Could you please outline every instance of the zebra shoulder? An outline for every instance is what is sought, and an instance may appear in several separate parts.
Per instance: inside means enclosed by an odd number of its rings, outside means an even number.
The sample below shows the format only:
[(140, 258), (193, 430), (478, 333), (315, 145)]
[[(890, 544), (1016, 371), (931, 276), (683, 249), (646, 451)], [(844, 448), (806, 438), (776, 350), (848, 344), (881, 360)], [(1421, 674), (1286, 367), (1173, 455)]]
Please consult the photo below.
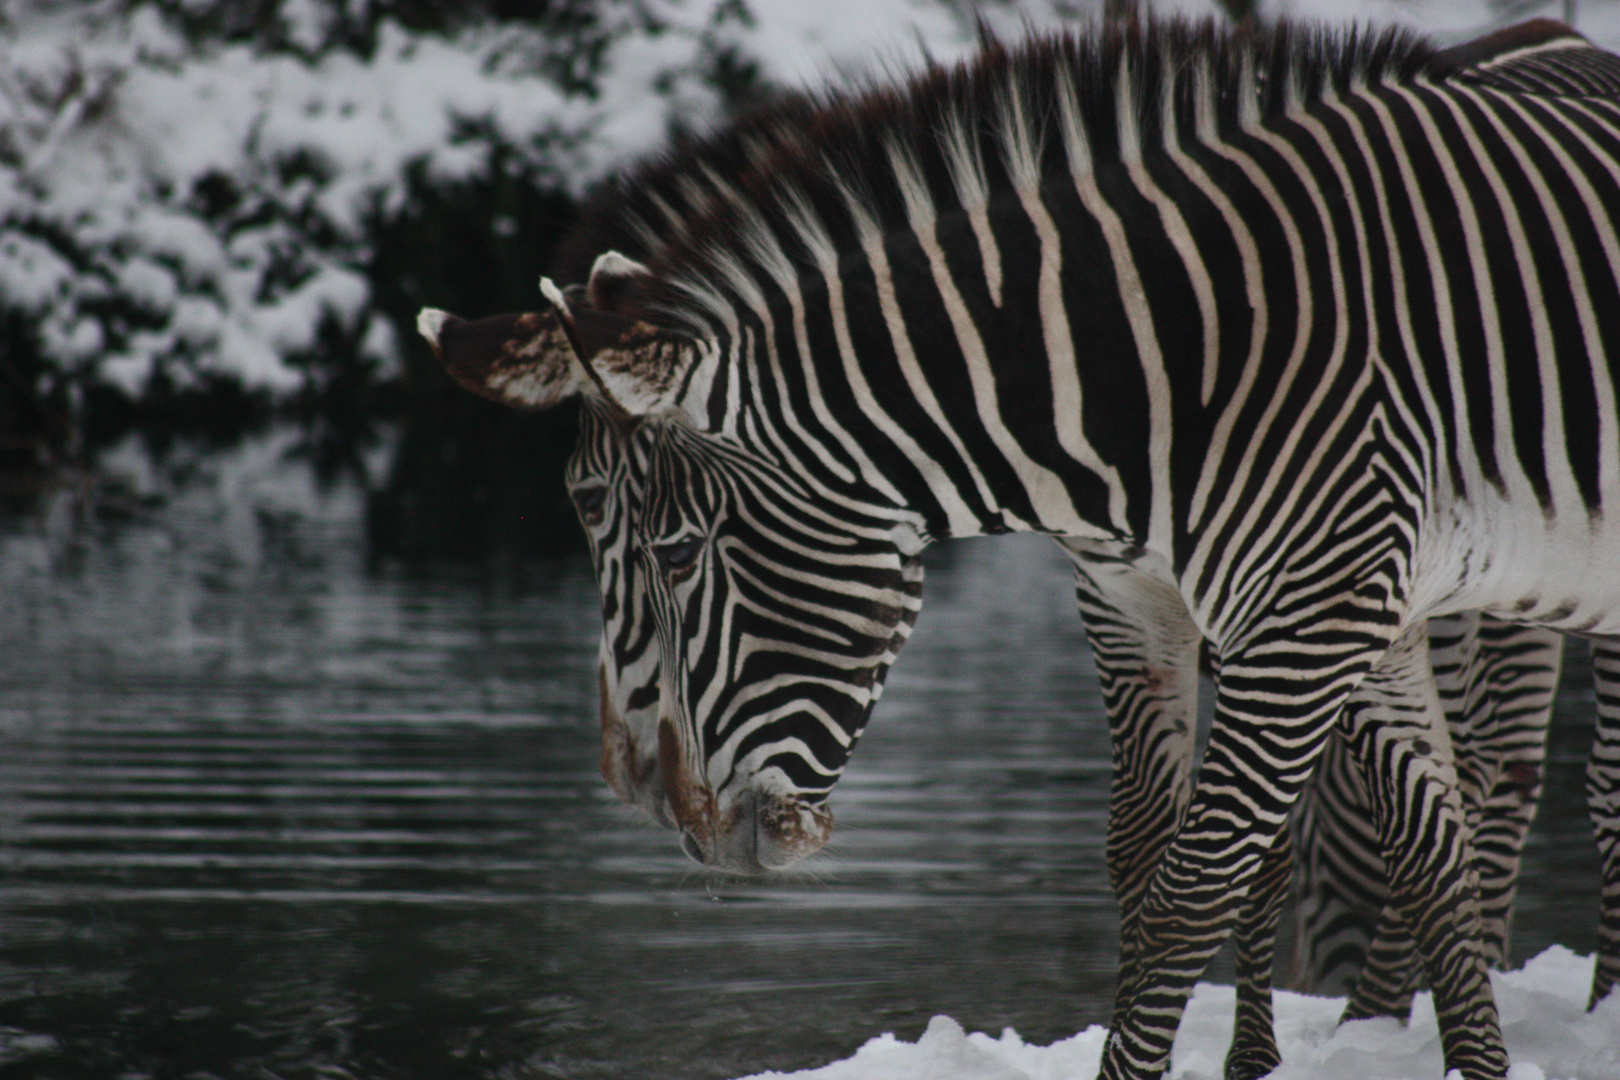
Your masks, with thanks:
[(1434, 66), (1444, 79), (1470, 82), (1512, 92), (1569, 96), (1605, 97), (1620, 96), (1620, 57), (1596, 46), (1565, 23), (1539, 17), (1438, 52), (1434, 58)]

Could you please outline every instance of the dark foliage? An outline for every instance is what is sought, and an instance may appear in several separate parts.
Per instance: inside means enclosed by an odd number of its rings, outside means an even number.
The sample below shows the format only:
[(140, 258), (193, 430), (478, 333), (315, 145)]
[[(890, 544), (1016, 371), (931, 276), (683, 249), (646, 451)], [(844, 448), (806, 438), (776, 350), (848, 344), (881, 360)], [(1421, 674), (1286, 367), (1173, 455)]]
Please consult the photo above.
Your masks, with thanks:
[(573, 220), (574, 206), (567, 196), (510, 173), (497, 161), (483, 180), (462, 186), (434, 186), (414, 176), (409, 211), (379, 229), (369, 272), (377, 305), (387, 313), (404, 345), (406, 369), (397, 415), (404, 428), (390, 474), (374, 487), (368, 518), (372, 552), (380, 558), (473, 560), (495, 566), (508, 565), (527, 552), (551, 554), (583, 548), (562, 483), (562, 469), (576, 437), (572, 410), (523, 415), (474, 397), (452, 384), (414, 330), (415, 313), (425, 304), (472, 317), (534, 308), (539, 301), (537, 282), (555, 241)]
[(337, 48), (369, 57), (376, 46), (379, 27), (390, 21), (415, 32), (442, 33), (489, 21), (524, 22), (544, 27), (555, 46), (539, 59), (541, 70), (565, 90), (592, 92), (606, 48), (621, 21), (611, 17), (626, 5), (616, 0), (375, 0), (361, 5), (339, 0), (319, 0), (310, 6), (315, 16), (304, 27), (291, 27), (281, 12), (284, 0), (124, 0), (127, 10), (145, 6), (157, 9), (184, 29), (190, 39), (252, 44), (261, 49), (312, 56)]

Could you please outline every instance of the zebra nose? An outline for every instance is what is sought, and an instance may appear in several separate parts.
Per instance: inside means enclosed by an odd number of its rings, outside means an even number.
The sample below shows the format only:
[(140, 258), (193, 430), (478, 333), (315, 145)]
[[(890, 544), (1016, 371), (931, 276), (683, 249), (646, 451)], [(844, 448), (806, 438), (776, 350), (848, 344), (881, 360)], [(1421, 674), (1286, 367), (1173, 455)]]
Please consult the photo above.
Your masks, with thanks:
[(697, 828), (682, 828), (680, 845), (689, 858), (706, 866), (736, 874), (756, 875), (786, 867), (823, 847), (832, 830), (832, 817), (825, 807), (807, 804), (796, 797), (745, 791), (715, 820), (699, 823)]
[(744, 783), (730, 800), (724, 800), (710, 784), (687, 768), (678, 731), (669, 719), (661, 719), (658, 726), (658, 770), (671, 816), (681, 829), (681, 849), (690, 857), (708, 867), (753, 876), (787, 866), (824, 846), (831, 832), (833, 818), (823, 805), (808, 803), (798, 794), (772, 793)]
[(689, 857), (708, 867), (736, 874), (757, 875), (768, 869), (758, 858), (759, 836), (758, 795), (753, 792), (743, 792), (723, 815), (687, 825), (684, 821), (680, 837), (681, 850)]

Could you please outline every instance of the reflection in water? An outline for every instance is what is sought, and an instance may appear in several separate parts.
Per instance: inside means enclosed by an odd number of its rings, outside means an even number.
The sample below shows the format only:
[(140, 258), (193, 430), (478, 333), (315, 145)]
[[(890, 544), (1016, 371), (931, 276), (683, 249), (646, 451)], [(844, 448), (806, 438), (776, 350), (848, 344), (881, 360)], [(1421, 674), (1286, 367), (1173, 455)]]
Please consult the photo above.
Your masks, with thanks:
[[(669, 836), (615, 804), (596, 772), (595, 593), (583, 561), (528, 566), (518, 591), (454, 571), (425, 576), (365, 568), (361, 547), (364, 492), (313, 490), (277, 435), (209, 464), (176, 488), (133, 452), (116, 458), (128, 512), (80, 515), (69, 492), (0, 532), (0, 1062), (5, 1076), (720, 1077), (831, 1060), (885, 1029), (914, 1039), (935, 1012), (1044, 1043), (1106, 1018), (1116, 927), (1101, 860), (1108, 760), (1101, 708), (1061, 559), (1030, 537), (950, 545), (932, 554), (924, 616), (833, 805), (840, 822), (829, 854), (779, 879), (715, 879), (688, 864)], [(1516, 955), (1532, 955), (1551, 940), (1591, 949), (1596, 878), (1579, 795), (1587, 728), (1567, 721), (1558, 735), (1551, 822), (1534, 852)]]

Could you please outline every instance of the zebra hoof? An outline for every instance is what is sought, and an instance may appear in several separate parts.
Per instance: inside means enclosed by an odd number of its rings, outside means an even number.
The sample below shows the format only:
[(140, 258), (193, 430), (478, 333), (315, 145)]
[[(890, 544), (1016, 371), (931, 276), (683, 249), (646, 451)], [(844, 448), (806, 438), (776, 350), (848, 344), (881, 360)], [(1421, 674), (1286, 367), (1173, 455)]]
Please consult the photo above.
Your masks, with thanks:
[(1412, 998), (1410, 993), (1391, 999), (1367, 996), (1357, 993), (1352, 995), (1340, 1018), (1340, 1023), (1355, 1020), (1382, 1018), (1393, 1018), (1403, 1026), (1409, 1022), (1411, 1014)]
[(1229, 1052), (1225, 1064), (1225, 1080), (1260, 1080), (1282, 1064), (1280, 1054), (1276, 1045), (1249, 1047), (1241, 1049), (1235, 1047)]

